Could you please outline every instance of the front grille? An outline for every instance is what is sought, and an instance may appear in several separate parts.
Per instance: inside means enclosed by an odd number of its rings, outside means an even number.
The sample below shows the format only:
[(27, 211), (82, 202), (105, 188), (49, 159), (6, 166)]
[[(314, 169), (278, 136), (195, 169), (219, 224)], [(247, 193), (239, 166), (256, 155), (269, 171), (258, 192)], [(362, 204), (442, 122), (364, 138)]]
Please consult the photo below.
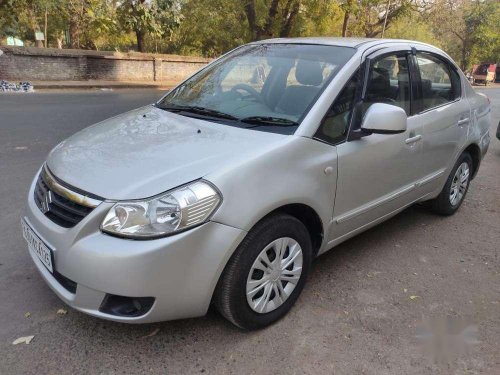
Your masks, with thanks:
[(50, 189), (45, 170), (42, 170), (35, 186), (34, 195), (35, 202), (45, 216), (55, 223), (65, 228), (69, 228), (73, 227), (78, 223), (93, 210), (93, 207), (88, 207), (75, 202), (57, 193), (54, 189)]

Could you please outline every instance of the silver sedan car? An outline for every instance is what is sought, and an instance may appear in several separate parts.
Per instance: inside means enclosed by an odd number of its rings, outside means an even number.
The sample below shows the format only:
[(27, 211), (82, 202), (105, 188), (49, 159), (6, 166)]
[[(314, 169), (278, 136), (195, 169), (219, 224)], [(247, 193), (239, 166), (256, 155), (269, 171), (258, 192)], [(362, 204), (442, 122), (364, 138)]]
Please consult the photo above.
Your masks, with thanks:
[(351, 237), (387, 219), (414, 203), (425, 202), (436, 214), (451, 215), (459, 209), (489, 144), (490, 104), (486, 97), (475, 92), (459, 68), (443, 51), (429, 45), (410, 41), (318, 38), (268, 40), (241, 46), (217, 59), (169, 92), (157, 103), (111, 118), (78, 133), (54, 147), (31, 185), (21, 227), (33, 260), (48, 285), (65, 303), (87, 314), (120, 322), (141, 323), (203, 316), (212, 303), (231, 323), (246, 329), (256, 329), (275, 322), (290, 310), (304, 287), (313, 259)]

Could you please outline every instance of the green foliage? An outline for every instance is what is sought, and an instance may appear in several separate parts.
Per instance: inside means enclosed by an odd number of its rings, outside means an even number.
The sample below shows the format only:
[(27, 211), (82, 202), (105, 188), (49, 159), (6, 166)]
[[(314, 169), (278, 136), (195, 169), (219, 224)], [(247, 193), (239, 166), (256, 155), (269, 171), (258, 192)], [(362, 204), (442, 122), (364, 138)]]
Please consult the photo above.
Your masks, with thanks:
[(155, 38), (164, 38), (170, 36), (174, 28), (178, 26), (179, 18), (175, 8), (176, 3), (172, 0), (124, 0), (118, 3), (117, 15), (123, 29), (135, 32), (137, 37), (137, 42), (139, 51), (143, 52), (145, 48), (144, 45), (144, 39), (147, 34)]
[(425, 13), (426, 19), (443, 48), (460, 64), (463, 70), (469, 69), (474, 64), (482, 62), (500, 62), (499, 49), (499, 5), (497, 0), (436, 0), (435, 6)]
[(302, 6), (303, 8), (299, 16), (297, 23), (298, 24), (293, 35), (294, 36), (316, 36), (320, 35), (325, 36), (341, 36), (341, 28), (344, 11), (340, 3), (338, 2), (326, 0), (311, 0), (306, 2)]
[(300, 36), (338, 36), (379, 37), (384, 33), (384, 37), (418, 40), (441, 47), (459, 62), (465, 69), (475, 63), (500, 61), (500, 3), (496, 0), (297, 0), (0, 0), (0, 37), (15, 36), (25, 41), (25, 45), (35, 45), (34, 37), (35, 31), (45, 31), (45, 15), (47, 14), (48, 46), (53, 47), (87, 48), (126, 51), (133, 49), (146, 52), (175, 53), (215, 57), (239, 45), (257, 39)]
[(500, 63), (500, 3), (496, 1), (492, 2), (487, 2), (486, 6), (482, 6), (466, 16), (466, 23), (468, 23), (475, 26), (475, 42), (472, 49), (470, 58), (471, 62), (482, 63)]
[(6, 36), (14, 35), (18, 33), (18, 29), (15, 14), (13, 10), (13, 4), (14, 0), (0, 0), (0, 38)]
[(239, 45), (247, 42), (251, 40), (243, 11), (239, 0), (186, 0), (182, 7), (182, 21), (178, 29), (174, 34), (172, 39), (176, 50), (183, 54), (194, 55), (200, 54), (211, 57), (217, 56)]
[[(434, 45), (437, 47), (442, 48), (441, 41), (437, 39), (430, 25), (421, 18), (418, 12), (414, 11), (397, 20), (388, 27), (384, 37), (401, 39), (414, 40)], [(411, 27), (407, 26), (411, 24)]]

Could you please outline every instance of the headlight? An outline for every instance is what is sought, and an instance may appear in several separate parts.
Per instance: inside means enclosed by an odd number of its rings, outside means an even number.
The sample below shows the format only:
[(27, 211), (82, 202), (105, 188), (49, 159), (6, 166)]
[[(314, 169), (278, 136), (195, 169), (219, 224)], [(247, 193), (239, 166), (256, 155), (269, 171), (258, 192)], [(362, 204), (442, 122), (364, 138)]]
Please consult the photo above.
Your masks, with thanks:
[(197, 181), (152, 198), (144, 200), (118, 202), (109, 211), (101, 225), (101, 230), (108, 233), (133, 238), (151, 238), (165, 236), (189, 228), (206, 221), (218, 206), (222, 199), (214, 187), (203, 181)]

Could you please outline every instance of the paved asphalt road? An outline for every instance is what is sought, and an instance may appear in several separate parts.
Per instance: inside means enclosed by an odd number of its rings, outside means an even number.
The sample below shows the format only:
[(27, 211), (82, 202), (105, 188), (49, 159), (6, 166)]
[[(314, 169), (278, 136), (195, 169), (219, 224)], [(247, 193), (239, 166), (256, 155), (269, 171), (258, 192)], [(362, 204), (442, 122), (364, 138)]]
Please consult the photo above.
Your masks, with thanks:
[[(288, 316), (273, 326), (257, 332), (241, 332), (212, 311), (204, 318), (135, 326), (112, 323), (84, 315), (69, 308), (66, 315), (55, 314), (64, 305), (46, 286), (33, 265), (22, 237), (19, 222), (29, 183), (51, 148), (63, 139), (94, 122), (153, 101), (161, 94), (157, 91), (105, 92), (10, 94), (0, 96), (0, 374), (174, 374), (187, 373), (236, 374), (249, 373), (272, 374), (432, 374), (437, 372), (449, 374), (500, 374), (500, 142), (495, 138), (493, 126), (490, 149), (461, 209), (455, 216), (446, 218), (435, 216), (422, 207), (412, 207), (389, 221), (345, 243), (318, 259), (304, 291), (297, 304)], [(446, 317), (451, 320), (450, 328), (460, 331), (453, 323), (469, 328), (456, 339), (466, 341), (466, 349), (445, 352), (441, 359), (426, 354), (425, 337), (451, 339), (435, 328), (430, 336), (423, 334), (428, 320), (438, 322)], [(493, 102), (494, 124), (500, 120), (500, 89), (485, 89)], [(17, 337), (35, 335), (31, 344), (11, 345)]]

